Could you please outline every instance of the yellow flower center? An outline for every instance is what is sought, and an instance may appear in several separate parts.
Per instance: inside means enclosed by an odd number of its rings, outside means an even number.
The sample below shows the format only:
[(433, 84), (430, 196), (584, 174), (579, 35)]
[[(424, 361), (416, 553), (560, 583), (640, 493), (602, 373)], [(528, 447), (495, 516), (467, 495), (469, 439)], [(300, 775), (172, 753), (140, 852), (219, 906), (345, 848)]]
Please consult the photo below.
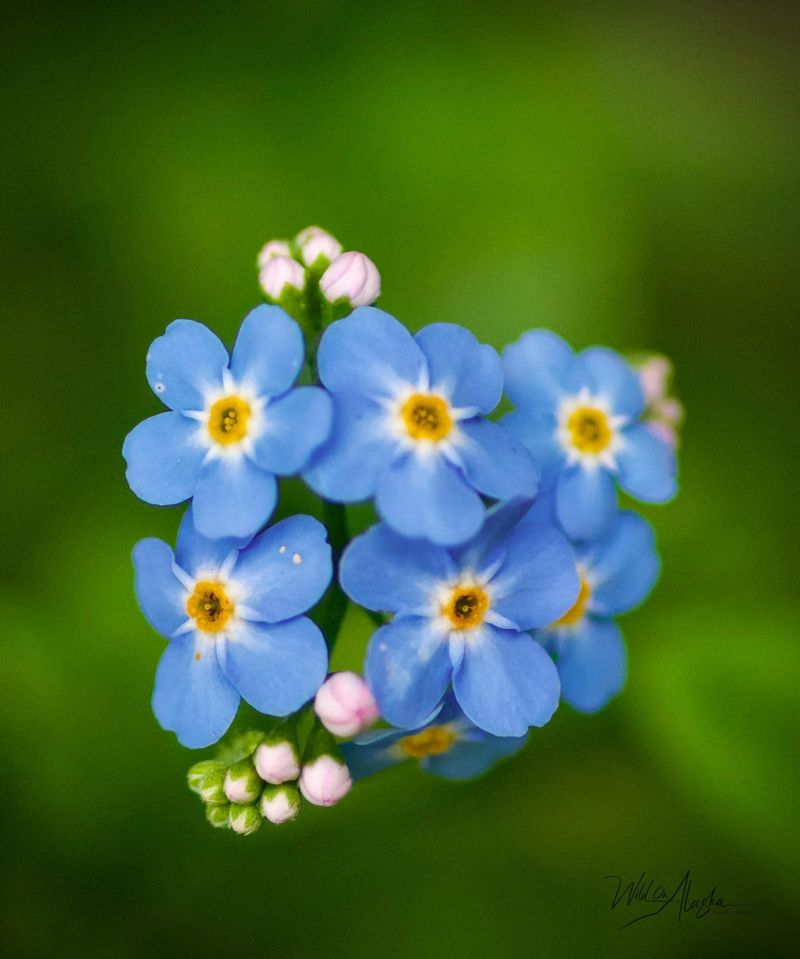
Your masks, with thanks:
[(581, 574), (580, 579), (580, 588), (578, 596), (573, 606), (559, 619), (552, 624), (553, 627), (568, 626), (574, 625), (582, 619), (585, 613), (586, 607), (591, 595), (591, 590), (585, 578)]
[(407, 736), (399, 740), (399, 746), (408, 757), (415, 758), (423, 758), (430, 755), (439, 755), (448, 751), (456, 740), (456, 736), (445, 726), (438, 726), (432, 725), (418, 733)]
[(226, 445), (241, 441), (245, 437), (247, 430), (247, 425), (251, 412), (250, 405), (243, 399), (237, 396), (229, 396), (216, 401), (211, 407), (208, 424), (208, 429), (211, 436), (218, 443)]
[(567, 420), (566, 427), (570, 434), (573, 445), (583, 453), (600, 453), (608, 446), (612, 438), (612, 433), (606, 413), (599, 409), (591, 407), (581, 407), (572, 412)]
[(449, 599), (442, 607), (442, 614), (447, 617), (454, 629), (467, 629), (477, 627), (482, 623), (489, 606), (489, 597), (479, 586), (461, 587), (454, 589)]
[(197, 628), (205, 632), (221, 632), (233, 614), (234, 608), (233, 604), (227, 595), (222, 584), (217, 581), (204, 581), (196, 582), (194, 591), (187, 601), (186, 608), (190, 616), (195, 619)]
[(407, 399), (401, 409), (401, 414), (408, 433), (413, 439), (425, 439), (433, 441), (439, 441), (445, 438), (451, 431), (453, 423), (446, 401), (439, 396), (420, 394), (414, 394)]

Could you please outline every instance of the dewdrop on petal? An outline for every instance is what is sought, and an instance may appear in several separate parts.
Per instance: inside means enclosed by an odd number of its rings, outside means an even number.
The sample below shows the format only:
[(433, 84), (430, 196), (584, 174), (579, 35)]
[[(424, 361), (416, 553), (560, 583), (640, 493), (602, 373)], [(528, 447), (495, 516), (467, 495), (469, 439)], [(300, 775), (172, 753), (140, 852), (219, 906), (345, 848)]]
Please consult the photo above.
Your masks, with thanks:
[(317, 725), (310, 735), (299, 780), (300, 791), (305, 799), (314, 805), (323, 806), (332, 806), (339, 802), (349, 791), (352, 785), (350, 773), (332, 736), (323, 726)]
[(317, 693), (314, 702), (314, 709), (321, 722), (333, 734), (340, 737), (348, 737), (353, 736), (374, 724), (379, 717), (378, 707), (365, 681), (354, 672), (344, 671), (335, 673), (328, 677)]
[(260, 827), (262, 820), (262, 815), (257, 805), (232, 803), (229, 812), (229, 825), (232, 830), (240, 835), (250, 835), (256, 832)]
[(300, 811), (301, 801), (297, 787), (293, 784), (284, 784), (277, 786), (266, 786), (262, 793), (260, 801), (260, 809), (263, 817), (273, 824), (282, 824), (294, 820)]
[(331, 234), (317, 226), (310, 226), (298, 233), (294, 241), (296, 247), (303, 262), (309, 267), (314, 266), (320, 258), (329, 263), (336, 259), (342, 251), (342, 246)]
[(320, 289), (327, 300), (332, 303), (343, 299), (348, 301), (353, 308), (372, 304), (379, 298), (381, 287), (380, 275), (374, 263), (363, 253), (352, 251), (343, 253), (334, 260), (320, 278)]
[(262, 786), (261, 781), (250, 759), (246, 758), (236, 763), (230, 767), (225, 776), (224, 783), (224, 792), (228, 800), (233, 803), (244, 804), (254, 802), (259, 796)]
[(289, 292), (302, 290), (305, 284), (305, 270), (297, 261), (288, 256), (272, 256), (259, 272), (259, 284), (264, 293), (274, 302), (280, 301), (289, 287)]
[(271, 240), (264, 245), (259, 252), (257, 262), (259, 269), (263, 269), (272, 258), (280, 256), (285, 257), (291, 257), (291, 250), (288, 242), (281, 240)]

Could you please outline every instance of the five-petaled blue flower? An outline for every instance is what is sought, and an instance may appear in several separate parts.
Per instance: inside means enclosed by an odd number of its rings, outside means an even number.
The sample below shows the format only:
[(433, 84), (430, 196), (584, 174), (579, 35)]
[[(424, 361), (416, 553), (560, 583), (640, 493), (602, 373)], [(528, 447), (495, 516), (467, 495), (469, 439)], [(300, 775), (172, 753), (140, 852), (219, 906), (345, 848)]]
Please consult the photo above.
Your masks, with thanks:
[(543, 329), (526, 333), (519, 341), (507, 347), (504, 354), (506, 392), (518, 408), (501, 421), (529, 449), (542, 472), (542, 489), (554, 489), (556, 515), (561, 526), (573, 540), (591, 539), (603, 534), (613, 519), (616, 507), (615, 477), (624, 491), (643, 502), (665, 502), (677, 492), (675, 451), (640, 420), (645, 403), (639, 377), (617, 353), (605, 348), (590, 348), (576, 355), (561, 338)]
[(416, 759), (423, 770), (438, 776), (453, 780), (471, 779), (482, 774), (499, 761), (519, 751), (528, 737), (496, 737), (478, 728), (465, 716), (452, 695), (448, 694), (441, 709), (429, 723), (412, 730), (389, 729), (370, 732), (342, 745), (341, 749), (353, 779), (360, 779), (407, 760)]
[(159, 505), (171, 505), (193, 497), (194, 520), (200, 533), (211, 538), (250, 538), (273, 513), (277, 495), (276, 475), (292, 474), (302, 469), (315, 449), (328, 437), (331, 420), (331, 399), (318, 387), (291, 388), (304, 362), (304, 345), (300, 326), (278, 307), (263, 305), (250, 312), (241, 325), (230, 361), (222, 342), (202, 324), (187, 320), (174, 321), (151, 346), (146, 360), (149, 385), (171, 410), (142, 421), (126, 438), (123, 449), (130, 487), (142, 500)]
[(454, 694), (462, 710), (477, 727), (498, 736), (522, 736), (530, 726), (545, 725), (558, 705), (560, 687), (557, 672), (550, 655), (526, 632), (553, 622), (573, 606), (580, 590), (573, 551), (565, 537), (552, 526), (528, 524), (523, 528), (514, 526), (530, 504), (513, 501), (491, 512), (478, 536), (459, 550), (449, 550), (431, 543), (403, 539), (382, 523), (353, 540), (341, 559), (340, 580), (345, 593), (367, 609), (393, 613), (395, 618), (374, 633), (366, 654), (365, 675), (382, 714), (390, 723), (405, 728), (423, 725), (438, 707), (452, 679)]
[[(653, 529), (644, 518), (631, 511), (617, 511), (608, 534), (600, 539), (575, 544), (576, 563), (581, 585), (579, 596), (573, 607), (557, 621), (533, 636), (555, 655), (560, 678), (562, 699), (582, 712), (596, 712), (621, 690), (626, 680), (626, 653), (623, 637), (613, 618), (638, 606), (650, 593), (658, 577), (660, 566)], [(520, 525), (539, 523), (553, 511), (552, 497), (543, 497), (532, 509)]]
[(236, 540), (206, 539), (195, 528), (190, 507), (180, 525), (175, 555), (165, 542), (154, 538), (141, 540), (133, 550), (137, 599), (151, 626), (170, 641), (158, 666), (152, 703), (154, 712), (163, 728), (174, 731), (182, 745), (194, 748), (213, 744), (226, 732), (235, 715), (241, 697), (260, 712), (283, 717), (301, 707), (315, 693), (325, 678), (328, 660), (326, 643), (318, 627), (303, 614), (321, 598), (332, 576), (331, 551), (323, 524), (308, 516), (292, 516), (269, 528), (240, 551)]
[(501, 426), (484, 418), (500, 401), (503, 384), (502, 362), (494, 348), (480, 344), (468, 330), (453, 324), (433, 323), (413, 336), (395, 318), (375, 308), (363, 306), (344, 319), (332, 324), (323, 335), (317, 358), (320, 380), (334, 397), (334, 420), (330, 439), (314, 457), (303, 477), (318, 494), (333, 501), (354, 502), (373, 497), (380, 517), (397, 533), (447, 546), (463, 544), (480, 529), (485, 514), (481, 494), (501, 501), (519, 496), (534, 498), (539, 474), (526, 449)]

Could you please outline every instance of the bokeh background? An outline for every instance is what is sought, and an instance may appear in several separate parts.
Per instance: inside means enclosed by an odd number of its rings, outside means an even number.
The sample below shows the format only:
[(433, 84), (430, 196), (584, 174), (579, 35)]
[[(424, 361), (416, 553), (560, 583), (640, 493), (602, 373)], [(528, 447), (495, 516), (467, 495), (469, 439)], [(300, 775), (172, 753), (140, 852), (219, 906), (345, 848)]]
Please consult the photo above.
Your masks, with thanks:
[[(34, 3), (6, 11), (2, 42), (3, 393), (0, 714), (2, 765), (0, 939), (6, 956), (113, 956), (446, 957), (791, 955), (797, 930), (798, 808), (797, 323), (800, 161), (798, 8), (767, 3), (350, 3)], [(262, 242), (317, 222), (374, 259), (384, 276), (383, 305), (414, 328), (435, 320), (462, 322), (498, 347), (531, 326), (548, 325), (576, 344), (662, 350), (673, 358), (688, 411), (679, 501), (648, 513), (658, 530), (665, 571), (653, 599), (624, 623), (630, 654), (629, 687), (603, 714), (586, 718), (563, 708), (519, 758), (472, 785), (446, 784), (404, 767), (367, 782), (335, 810), (306, 810), (296, 824), (245, 840), (209, 828), (183, 777), (192, 757), (154, 723), (148, 697), (162, 642), (144, 623), (133, 600), (129, 550), (141, 535), (174, 536), (180, 511), (148, 508), (126, 490), (119, 447), (127, 430), (159, 407), (143, 379), (146, 346), (176, 316), (203, 320), (230, 341), (243, 314), (258, 301), (253, 258)], [(689, 867), (698, 891), (756, 905), (756, 914), (677, 921), (675, 913), (620, 931), (606, 873), (675, 884)], [(366, 639), (367, 625), (353, 616), (335, 662), (352, 663)], [(284, 509), (303, 504), (303, 493), (292, 485)]]

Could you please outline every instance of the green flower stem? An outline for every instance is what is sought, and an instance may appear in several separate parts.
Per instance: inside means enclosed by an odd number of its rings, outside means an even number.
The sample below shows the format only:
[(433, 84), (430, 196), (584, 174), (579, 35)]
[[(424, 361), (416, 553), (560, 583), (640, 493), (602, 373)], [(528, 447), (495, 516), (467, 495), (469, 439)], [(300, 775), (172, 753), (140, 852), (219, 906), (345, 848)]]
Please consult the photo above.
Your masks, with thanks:
[[(349, 601), (338, 582), (334, 580), (318, 610), (317, 622), (328, 643), (329, 649), (333, 649), (344, 619)], [(341, 555), (349, 540), (349, 533), (346, 508), (340, 504), (323, 501), (323, 523), (327, 527), (329, 539), (332, 548), (334, 565), (337, 570)]]

